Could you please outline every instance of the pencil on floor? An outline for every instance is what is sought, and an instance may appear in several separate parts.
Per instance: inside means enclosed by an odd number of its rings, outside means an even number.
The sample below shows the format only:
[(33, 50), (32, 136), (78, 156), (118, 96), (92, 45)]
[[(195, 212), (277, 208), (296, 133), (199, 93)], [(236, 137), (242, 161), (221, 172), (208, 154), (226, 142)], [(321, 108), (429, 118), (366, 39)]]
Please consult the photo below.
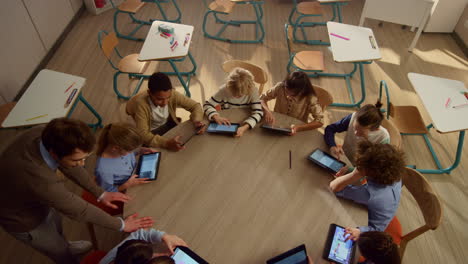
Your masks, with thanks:
[(289, 169), (293, 168), (292, 167), (292, 162), (291, 158), (292, 154), (291, 150), (289, 150)]

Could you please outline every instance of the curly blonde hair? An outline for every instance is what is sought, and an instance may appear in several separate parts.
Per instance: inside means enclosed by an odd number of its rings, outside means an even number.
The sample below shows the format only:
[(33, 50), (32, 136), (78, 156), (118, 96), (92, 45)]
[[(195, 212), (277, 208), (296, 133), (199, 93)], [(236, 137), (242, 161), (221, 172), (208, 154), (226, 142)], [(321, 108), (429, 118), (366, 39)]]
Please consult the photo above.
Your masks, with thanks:
[(253, 90), (256, 89), (253, 79), (254, 79), (253, 75), (249, 71), (242, 68), (234, 68), (230, 73), (227, 79), (226, 88), (235, 96), (241, 96), (248, 95), (252, 94)]
[(404, 158), (404, 153), (400, 151), (390, 144), (372, 143), (367, 140), (363, 140), (358, 143), (357, 159), (356, 160), (357, 169), (364, 171), (367, 177), (377, 183), (386, 185), (390, 185), (401, 180), (401, 176), (404, 170), (405, 165)]

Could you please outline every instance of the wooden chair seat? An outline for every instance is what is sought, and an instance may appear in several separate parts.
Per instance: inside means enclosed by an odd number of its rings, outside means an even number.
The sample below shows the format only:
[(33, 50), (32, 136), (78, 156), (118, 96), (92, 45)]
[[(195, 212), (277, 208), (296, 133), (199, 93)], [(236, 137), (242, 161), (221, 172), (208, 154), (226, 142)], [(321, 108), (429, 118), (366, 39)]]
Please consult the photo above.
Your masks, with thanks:
[(390, 105), (390, 113), (393, 122), (398, 129), (401, 133), (420, 134), (424, 134), (429, 133), (419, 111), (417, 107), (413, 106), (396, 106)]
[(227, 13), (231, 13), (235, 5), (235, 3), (234, 3), (229, 0), (217, 0), (210, 3), (209, 8), (211, 10), (218, 12)]
[(333, 103), (333, 98), (331, 94), (323, 88), (319, 86), (315, 85), (313, 85), (314, 90), (316, 94), (318, 100), (318, 104), (322, 107), (322, 110), (325, 110), (329, 105)]
[(146, 3), (139, 1), (141, 0), (127, 0), (122, 3), (122, 4), (118, 6), (118, 9), (122, 11), (132, 13), (134, 14), (138, 12), (145, 4)]
[(223, 63), (222, 67), (225, 72), (228, 73), (232, 71), (233, 69), (237, 67), (245, 69), (252, 73), (255, 82), (259, 84), (259, 93), (260, 95), (263, 91), (264, 86), (268, 80), (268, 76), (266, 72), (260, 67), (254, 64), (239, 60), (231, 60)]
[(322, 8), (319, 2), (315, 1), (313, 2), (302, 2), (297, 5), (297, 11), (302, 14), (309, 15), (322, 15), (323, 13)]
[(0, 106), (0, 127), (2, 127), (2, 124), (13, 108), (15, 107), (16, 103), (17, 102), (11, 102), (4, 104)]
[(296, 53), (293, 60), (294, 65), (303, 70), (322, 71), (326, 68), (324, 66), (324, 62), (323, 53), (320, 51), (302, 51), (297, 53)]
[(142, 74), (145, 71), (149, 64), (149, 62), (142, 62), (138, 61), (138, 58), (139, 54), (131, 54), (126, 56), (119, 61), (118, 67), (120, 71), (128, 73), (138, 73)]

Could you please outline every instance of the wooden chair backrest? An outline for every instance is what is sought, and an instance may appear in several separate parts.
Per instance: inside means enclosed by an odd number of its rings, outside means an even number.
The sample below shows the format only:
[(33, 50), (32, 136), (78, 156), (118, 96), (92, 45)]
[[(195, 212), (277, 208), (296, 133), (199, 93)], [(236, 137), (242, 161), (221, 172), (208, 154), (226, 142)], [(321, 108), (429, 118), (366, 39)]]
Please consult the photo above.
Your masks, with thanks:
[(111, 56), (113, 51), (118, 44), (118, 39), (115, 33), (116, 32), (112, 32), (108, 34), (104, 36), (104, 37), (101, 41), (101, 48), (103, 52), (108, 59), (110, 59)]
[(245, 69), (252, 73), (255, 82), (259, 84), (259, 94), (262, 94), (264, 87), (265, 84), (268, 80), (268, 76), (264, 70), (260, 67), (254, 64), (239, 60), (230, 60), (225, 62), (224, 62), (222, 66), (223, 70), (228, 73), (232, 71), (233, 69), (238, 67), (241, 68)]
[(285, 27), (286, 43), (287, 41), (288, 54), (291, 54), (292, 50), (293, 38), (293, 29), (291, 25), (287, 24), (286, 23)]
[(322, 110), (325, 110), (329, 105), (333, 103), (333, 98), (331, 94), (323, 88), (319, 86), (313, 85), (314, 90), (318, 99), (318, 102), (322, 108)]
[(0, 127), (2, 127), (2, 125), (3, 121), (4, 121), (15, 106), (16, 104), (16, 102), (11, 102), (1, 105), (0, 106)]
[(442, 210), (441, 203), (438, 197), (430, 184), (427, 180), (422, 174), (415, 170), (410, 168), (405, 168), (405, 172), (403, 174), (402, 181), (403, 185), (407, 188), (418, 204), (423, 216), (425, 220), (425, 226), (429, 229), (436, 229), (440, 225), (442, 217)]
[(402, 139), (400, 132), (393, 122), (394, 121), (389, 120), (384, 118), (381, 124), (383, 126), (382, 127), (386, 128), (389, 133), (390, 137), (390, 143), (399, 149), (401, 149)]

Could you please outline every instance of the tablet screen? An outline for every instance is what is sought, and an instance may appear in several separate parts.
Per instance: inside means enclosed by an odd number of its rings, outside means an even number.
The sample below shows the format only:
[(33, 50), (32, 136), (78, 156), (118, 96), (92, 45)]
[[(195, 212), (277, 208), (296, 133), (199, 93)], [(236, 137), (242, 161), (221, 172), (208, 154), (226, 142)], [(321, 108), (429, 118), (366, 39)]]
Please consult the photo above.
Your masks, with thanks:
[(216, 123), (210, 123), (209, 128), (208, 126), (208, 131), (225, 132), (227, 132), (236, 133), (237, 129), (238, 126), (233, 124), (229, 126), (230, 125), (220, 125)]
[[(181, 249), (182, 248), (177, 247), (174, 252), (174, 253), (171, 258), (175, 261), (176, 264), (199, 264), (200, 262), (197, 261), (188, 254)], [(207, 262), (203, 262), (201, 263), (206, 263)]]
[(277, 262), (274, 263), (276, 264), (306, 264), (308, 263), (307, 256), (305, 251), (301, 251), (284, 259)]
[(345, 229), (339, 226), (336, 226), (333, 238), (328, 256), (329, 259), (343, 264), (350, 263), (353, 255), (353, 247), (355, 242), (351, 240), (351, 239), (345, 242), (345, 237), (349, 235), (345, 235)]
[(326, 153), (318, 149), (312, 153), (310, 157), (314, 160), (318, 162), (324, 166), (329, 168), (334, 171), (337, 172), (344, 166), (343, 163), (326, 154)]
[(155, 179), (156, 175), (157, 162), (159, 161), (159, 157), (160, 153), (156, 152), (157, 153), (147, 154), (142, 156), (141, 159), (142, 159), (141, 164), (140, 170), (139, 177), (144, 178)]

